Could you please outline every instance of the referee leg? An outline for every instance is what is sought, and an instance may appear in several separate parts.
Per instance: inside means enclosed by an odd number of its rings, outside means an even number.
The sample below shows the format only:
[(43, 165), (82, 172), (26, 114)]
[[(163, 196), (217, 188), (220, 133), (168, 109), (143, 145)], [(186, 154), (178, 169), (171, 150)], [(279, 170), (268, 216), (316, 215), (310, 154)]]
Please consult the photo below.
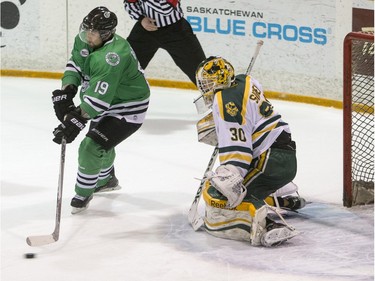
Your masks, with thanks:
[(195, 34), (194, 34), (190, 25), (183, 17), (180, 21), (168, 27), (161, 38), (161, 48), (165, 49), (169, 53), (176, 64), (189, 78), (192, 82), (196, 85), (195, 73), (198, 66), (206, 57), (199, 41)]
[(127, 40), (133, 49), (142, 68), (142, 69), (146, 69), (147, 66), (155, 54), (159, 47), (159, 43), (155, 39), (151, 32), (145, 30), (138, 21), (134, 26), (129, 35)]

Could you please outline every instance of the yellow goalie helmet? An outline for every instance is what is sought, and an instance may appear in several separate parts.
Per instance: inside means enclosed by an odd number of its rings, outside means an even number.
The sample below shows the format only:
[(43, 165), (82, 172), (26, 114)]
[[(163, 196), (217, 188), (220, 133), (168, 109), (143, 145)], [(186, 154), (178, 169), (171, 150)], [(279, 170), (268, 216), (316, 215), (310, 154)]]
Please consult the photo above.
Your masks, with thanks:
[(214, 92), (219, 89), (224, 89), (230, 87), (234, 79), (234, 69), (232, 65), (226, 60), (221, 57), (211, 56), (199, 64), (196, 73), (197, 88), (201, 91), (205, 102), (207, 106), (212, 106)]

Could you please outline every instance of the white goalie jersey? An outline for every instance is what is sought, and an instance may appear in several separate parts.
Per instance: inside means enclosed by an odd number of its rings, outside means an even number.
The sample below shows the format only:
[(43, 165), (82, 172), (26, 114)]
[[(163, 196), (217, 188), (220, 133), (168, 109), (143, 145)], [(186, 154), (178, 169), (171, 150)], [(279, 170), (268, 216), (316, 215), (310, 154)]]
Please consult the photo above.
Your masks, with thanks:
[(290, 133), (289, 125), (283, 121), (280, 114), (274, 110), (270, 102), (265, 98), (262, 87), (258, 81), (247, 75), (242, 74), (236, 76), (235, 81), (230, 88), (224, 89), (216, 92), (214, 98), (212, 109), (213, 117), (215, 124), (218, 141), (220, 165), (231, 164), (239, 168), (242, 176), (248, 172), (251, 162), (271, 146), (283, 130)]

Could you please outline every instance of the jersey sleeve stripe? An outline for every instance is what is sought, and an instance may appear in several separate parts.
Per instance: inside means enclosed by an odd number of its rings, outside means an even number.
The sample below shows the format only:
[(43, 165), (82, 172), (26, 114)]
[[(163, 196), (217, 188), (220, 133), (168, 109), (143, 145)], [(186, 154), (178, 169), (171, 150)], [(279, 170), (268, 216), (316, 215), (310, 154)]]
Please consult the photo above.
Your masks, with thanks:
[(228, 147), (223, 147), (219, 148), (219, 153), (233, 152), (237, 152), (238, 151), (250, 154), (254, 153), (253, 152), (251, 148), (242, 146), (226, 146)]
[(264, 134), (268, 133), (275, 128), (276, 128), (278, 123), (274, 123), (272, 124), (263, 130), (253, 134), (252, 137), (253, 142), (254, 142)]
[(281, 115), (276, 115), (271, 118), (267, 120), (256, 128), (253, 134), (253, 135), (258, 133), (266, 127), (280, 119), (281, 119)]
[(219, 92), (216, 92), (217, 101), (220, 115), (220, 117), (224, 120), (223, 102), (222, 91), (217, 91)]
[(247, 76), (246, 78), (244, 94), (242, 104), (241, 117), (242, 115), (242, 124), (240, 125), (245, 125), (246, 121), (247, 105), (247, 103), (249, 99), (250, 93), (250, 88), (249, 90), (250, 84), (250, 76)]
[(253, 142), (253, 149), (259, 148), (257, 147), (260, 146), (267, 137), (271, 130), (267, 132), (262, 135), (258, 140)]
[(247, 154), (237, 153), (230, 153), (226, 154), (220, 154), (219, 158), (221, 163), (224, 162), (226, 162), (230, 160), (237, 160), (235, 159), (242, 161), (248, 162), (250, 163), (252, 159), (252, 156)]
[(236, 161), (228, 161), (222, 164), (229, 164), (233, 165), (237, 167), (239, 167), (247, 171), (249, 170), (250, 166), (249, 164)]

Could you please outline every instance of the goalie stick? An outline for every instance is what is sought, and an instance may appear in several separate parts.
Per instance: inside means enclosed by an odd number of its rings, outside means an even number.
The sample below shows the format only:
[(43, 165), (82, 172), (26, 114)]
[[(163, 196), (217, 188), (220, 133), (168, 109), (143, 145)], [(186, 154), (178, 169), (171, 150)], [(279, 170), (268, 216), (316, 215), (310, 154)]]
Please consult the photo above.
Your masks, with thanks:
[(31, 236), (27, 237), (26, 241), (29, 246), (41, 246), (56, 242), (58, 241), (60, 232), (61, 211), (62, 201), (63, 182), (64, 172), (65, 160), (66, 142), (65, 138), (62, 139), (61, 148), (60, 165), (58, 185), (57, 198), (56, 213), (55, 228), (52, 234), (46, 235), (41, 235)]
[(217, 146), (216, 146), (213, 152), (206, 169), (203, 177), (201, 181), (195, 197), (193, 202), (189, 210), (188, 215), (188, 219), (194, 230), (195, 231), (197, 231), (204, 223), (204, 222), (203, 218), (199, 215), (198, 211), (198, 207), (203, 188), (205, 181), (205, 174), (211, 170), (212, 170), (214, 164), (216, 160), (218, 153), (219, 150)]
[[(195, 197), (191, 206), (188, 213), (188, 220), (194, 230), (195, 231), (197, 231), (203, 224), (204, 226), (204, 219), (199, 215), (198, 211), (198, 207), (203, 188), (205, 181), (205, 174), (212, 169), (217, 157), (219, 150), (217, 146), (216, 146), (213, 152), (200, 184)], [(246, 71), (246, 75), (249, 75), (255, 63), (255, 61), (259, 53), (260, 49), (263, 44), (263, 40), (258, 40), (256, 48)]]

